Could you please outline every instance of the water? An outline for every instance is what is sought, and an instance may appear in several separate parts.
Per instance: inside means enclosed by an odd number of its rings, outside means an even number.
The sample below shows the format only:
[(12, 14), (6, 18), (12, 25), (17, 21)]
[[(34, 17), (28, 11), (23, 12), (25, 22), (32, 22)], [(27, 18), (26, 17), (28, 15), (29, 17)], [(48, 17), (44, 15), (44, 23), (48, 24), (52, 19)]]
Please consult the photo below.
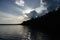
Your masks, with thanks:
[(44, 34), (46, 33), (35, 31), (37, 30), (31, 29), (27, 26), (17, 25), (0, 25), (0, 40), (48, 40), (48, 35)]

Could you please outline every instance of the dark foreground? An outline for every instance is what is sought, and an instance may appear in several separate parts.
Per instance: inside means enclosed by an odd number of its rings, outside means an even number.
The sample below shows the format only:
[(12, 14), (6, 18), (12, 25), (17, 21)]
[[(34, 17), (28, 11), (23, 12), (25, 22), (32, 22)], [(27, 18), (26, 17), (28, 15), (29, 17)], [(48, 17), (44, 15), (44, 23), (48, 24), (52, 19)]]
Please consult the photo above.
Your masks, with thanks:
[[(34, 34), (35, 37), (32, 38), (35, 38), (35, 40), (38, 40), (37, 35), (39, 32), (42, 32), (47, 34), (49, 36), (47, 37), (51, 39), (48, 40), (58, 40), (59, 39), (59, 35), (60, 35), (59, 31), (60, 27), (59, 29), (60, 25), (60, 8), (56, 9), (58, 10), (54, 10), (50, 12), (46, 13), (46, 15), (40, 17), (34, 18), (29, 19), (31, 20), (25, 21), (21, 24), (23, 25), (27, 25), (31, 27), (28, 27), (32, 30), (31, 33)], [(33, 13), (38, 14), (36, 12)], [(35, 35), (35, 33), (36, 33), (36, 34)], [(43, 37), (43, 39), (44, 39), (44, 38)], [(46, 38), (46, 40), (47, 40), (47, 39)]]

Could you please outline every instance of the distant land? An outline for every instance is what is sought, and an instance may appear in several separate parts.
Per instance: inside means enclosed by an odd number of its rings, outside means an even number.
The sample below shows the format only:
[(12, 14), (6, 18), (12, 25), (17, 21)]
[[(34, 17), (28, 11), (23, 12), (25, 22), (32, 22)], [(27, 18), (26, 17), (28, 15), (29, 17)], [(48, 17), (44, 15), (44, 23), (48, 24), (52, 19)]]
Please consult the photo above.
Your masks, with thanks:
[(19, 24), (0, 24), (1, 25), (21, 25)]

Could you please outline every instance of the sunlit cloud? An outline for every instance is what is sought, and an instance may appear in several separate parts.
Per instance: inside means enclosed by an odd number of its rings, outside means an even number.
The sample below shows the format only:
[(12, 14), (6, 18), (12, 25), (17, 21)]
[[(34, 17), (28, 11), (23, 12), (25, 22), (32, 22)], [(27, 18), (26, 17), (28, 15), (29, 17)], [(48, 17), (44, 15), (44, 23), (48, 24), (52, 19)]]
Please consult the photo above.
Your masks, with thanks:
[(44, 2), (42, 1), (44, 0), (40, 0), (40, 6), (35, 9), (37, 13), (43, 13), (43, 11), (47, 11), (48, 13), (47, 8), (45, 5), (48, 3)]
[(48, 9), (43, 6), (42, 6), (40, 7), (39, 7), (35, 9), (37, 13), (42, 13), (42, 12), (47, 10)]
[[(42, 1), (44, 0), (40, 0), (40, 6), (34, 9), (32, 8), (26, 8), (26, 10), (23, 10), (24, 16), (27, 18), (31, 18), (29, 17), (33, 18), (44, 15), (44, 14), (48, 12), (46, 5), (48, 3), (44, 2)], [(38, 13), (34, 13), (34, 14), (30, 12), (34, 12), (35, 11)], [(35, 17), (33, 16), (31, 15), (35, 15)], [(43, 15), (40, 15), (41, 14)]]
[(35, 9), (28, 8), (26, 10), (22, 10), (24, 11), (22, 12), (27, 14), (34, 10)]
[(16, 0), (15, 4), (17, 4), (19, 6), (24, 6), (24, 2), (25, 4), (24, 0)]
[[(29, 14), (33, 11), (36, 10), (31, 8), (26, 8), (26, 9), (22, 11), (23, 15), (25, 18), (24, 17), (25, 21), (30, 19), (28, 15)], [(31, 15), (30, 14), (30, 16), (31, 16)]]

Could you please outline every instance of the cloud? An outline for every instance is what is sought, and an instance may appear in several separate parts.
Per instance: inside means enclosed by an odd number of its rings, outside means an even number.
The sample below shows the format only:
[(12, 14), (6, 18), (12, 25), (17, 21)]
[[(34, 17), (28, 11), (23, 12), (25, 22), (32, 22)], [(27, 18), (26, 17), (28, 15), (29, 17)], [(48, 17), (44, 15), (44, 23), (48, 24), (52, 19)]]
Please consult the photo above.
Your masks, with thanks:
[(46, 4), (48, 3), (44, 2), (42, 1), (44, 0), (40, 0), (40, 6), (34, 9), (29, 8), (23, 11), (23, 12), (27, 18), (29, 17), (30, 18), (34, 18), (39, 16), (43, 16), (44, 15), (48, 12)]
[(40, 6), (42, 7), (39, 7), (35, 9), (37, 13), (42, 13), (43, 11), (47, 11), (47, 7), (46, 9), (44, 6)]
[(24, 0), (16, 0), (15, 4), (17, 4), (19, 6), (24, 6)]
[(35, 9), (28, 8), (27, 9), (22, 11), (24, 14), (29, 14), (30, 12), (34, 10)]
[[(49, 12), (49, 11), (53, 11), (51, 10), (58, 8), (59, 4), (60, 6), (60, 1), (58, 0), (40, 0), (40, 6), (36, 8), (33, 10), (29, 8), (25, 10), (24, 10), (23, 14), (24, 12), (26, 17), (30, 17), (32, 15), (32, 13), (31, 12), (35, 10), (37, 13), (36, 17), (37, 16), (42, 16)], [(32, 19), (33, 17), (34, 16), (31, 17)], [(35, 15), (34, 13), (33, 15)], [(28, 16), (27, 15), (28, 13)]]
[(24, 14), (26, 18), (34, 18), (38, 16), (41, 16), (48, 12), (47, 9), (46, 5), (45, 7), (46, 3), (41, 0), (40, 1), (40, 6), (34, 9), (32, 8), (26, 8), (26, 10), (21, 11), (23, 12), (23, 16)]
[(38, 7), (35, 9), (37, 12), (38, 13), (44, 13), (42, 12), (47, 11), (45, 13), (49, 11), (51, 11), (57, 9), (60, 5), (60, 0), (40, 0), (40, 7)]
[(42, 13), (43, 11), (47, 11), (47, 7), (45, 6), (46, 4), (47, 3), (42, 1), (44, 0), (40, 0), (40, 7), (38, 7), (35, 9), (37, 13)]

